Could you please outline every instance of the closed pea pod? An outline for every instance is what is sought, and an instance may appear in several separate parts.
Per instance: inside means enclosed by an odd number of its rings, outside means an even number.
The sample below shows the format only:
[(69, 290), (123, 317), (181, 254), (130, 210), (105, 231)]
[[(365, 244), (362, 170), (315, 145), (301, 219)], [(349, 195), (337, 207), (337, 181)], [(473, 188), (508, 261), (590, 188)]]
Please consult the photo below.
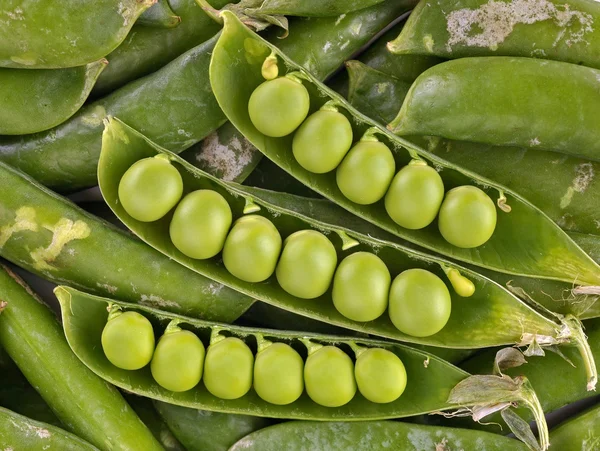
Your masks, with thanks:
[(224, 337), (214, 333), (211, 344), (207, 350), (204, 366), (204, 384), (210, 393), (222, 399), (236, 399), (245, 395), (250, 389), (252, 385), (254, 356), (248, 346), (238, 338), (232, 337)]

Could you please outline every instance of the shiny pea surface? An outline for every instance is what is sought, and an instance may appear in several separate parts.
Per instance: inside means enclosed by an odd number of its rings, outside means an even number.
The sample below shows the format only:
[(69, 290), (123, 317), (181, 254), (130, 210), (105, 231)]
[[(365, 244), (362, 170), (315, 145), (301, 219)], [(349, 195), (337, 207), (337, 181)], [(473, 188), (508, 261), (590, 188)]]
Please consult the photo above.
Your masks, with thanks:
[(358, 388), (361, 394), (367, 399), (372, 402), (379, 403), (387, 403), (392, 402), (399, 398), (405, 390), (407, 382), (407, 376), (405, 367), (400, 358), (393, 353), (387, 350), (378, 348), (371, 348), (361, 353), (357, 358), (355, 365), (355, 376)]
[(335, 248), (329, 239), (321, 233), (313, 230), (304, 230), (293, 233), (286, 238), (281, 256), (277, 265), (276, 272), (277, 281), (284, 290), (294, 296), (306, 299), (316, 298), (324, 294), (330, 286), (337, 264), (337, 254)]
[(284, 343), (274, 343), (257, 353), (254, 366), (254, 389), (259, 396), (264, 400), (272, 404), (281, 405), (286, 405), (295, 401), (300, 397), (304, 390), (304, 383), (303, 374), (304, 362), (301, 356), (290, 346)]
[(152, 325), (144, 316), (136, 312), (123, 312), (108, 320), (103, 330), (101, 340), (103, 350), (106, 357), (111, 363), (119, 368), (127, 370), (135, 370), (145, 367), (151, 360), (153, 355), (155, 343), (154, 333)]
[(316, 351), (307, 358), (304, 369), (304, 373), (305, 385), (307, 393), (312, 400), (318, 404), (328, 407), (337, 407), (342, 406), (351, 401), (356, 392), (356, 382), (354, 376), (354, 364), (348, 355), (338, 348), (334, 346), (324, 346)]
[(228, 400), (240, 398), (246, 394), (250, 389), (252, 384), (254, 357), (249, 347), (240, 339), (233, 337), (227, 337), (209, 346), (205, 356), (203, 381), (205, 386), (210, 393), (219, 398)]

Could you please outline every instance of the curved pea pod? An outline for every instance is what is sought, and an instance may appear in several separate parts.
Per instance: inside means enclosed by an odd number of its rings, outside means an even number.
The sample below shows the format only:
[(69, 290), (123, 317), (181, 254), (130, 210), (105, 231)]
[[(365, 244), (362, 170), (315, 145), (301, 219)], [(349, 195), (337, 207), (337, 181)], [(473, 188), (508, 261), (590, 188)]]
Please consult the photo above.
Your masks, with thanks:
[(249, 298), (212, 281), (200, 276), (165, 257), (117, 228), (85, 212), (70, 202), (46, 189), (16, 170), (0, 162), (0, 192), (8, 194), (0, 197), (0, 256), (50, 281), (65, 283), (100, 294), (111, 295), (129, 302), (138, 302), (195, 316), (224, 321), (234, 321), (253, 303)]
[(483, 57), (452, 60), (430, 68), (415, 80), (397, 116), (388, 126), (394, 133), (404, 136), (423, 135), (502, 146), (515, 146), (548, 150), (600, 161), (600, 133), (596, 130), (597, 118), (600, 113), (600, 93), (597, 88), (600, 70), (562, 62), (538, 60), (529, 58), (497, 57)]
[(3, 267), (0, 271), (0, 297), (7, 304), (0, 318), (0, 344), (15, 362), (28, 380), (46, 401), (67, 429), (103, 450), (116, 448), (158, 450), (162, 448), (117, 390), (105, 383), (78, 360), (69, 347), (54, 313), (15, 275)]
[(89, 451), (98, 450), (96, 447), (74, 435), (63, 430), (55, 426), (33, 420), (4, 408), (0, 406), (0, 424), (2, 424), (2, 428), (0, 428), (0, 444), (4, 450), (40, 450), (63, 451), (76, 451), (85, 450)]
[(121, 43), (139, 16), (157, 0), (100, 0), (89, 4), (71, 0), (67, 1), (53, 0), (34, 0), (25, 4), (18, 0), (5, 0), (0, 15), (4, 25), (0, 28), (0, 67), (48, 69), (80, 66), (103, 58)]
[(598, 445), (598, 424), (600, 424), (600, 406), (595, 406), (580, 414), (573, 418), (568, 419), (555, 428), (551, 430), (550, 435), (552, 450), (568, 450), (566, 449), (581, 450), (592, 449)]
[[(348, 210), (401, 238), (461, 261), (506, 273), (561, 280), (589, 285), (600, 284), (600, 268), (563, 231), (538, 209), (519, 195), (497, 183), (454, 165), (395, 135), (361, 114), (349, 105), (341, 97), (324, 86), (281, 53), (248, 29), (232, 14), (224, 11), (225, 27), (213, 52), (211, 63), (211, 80), (213, 91), (221, 107), (229, 119), (261, 152), (303, 183)], [(310, 94), (311, 110), (315, 110), (327, 103), (349, 117), (355, 137), (361, 136), (368, 130), (370, 135), (376, 137), (393, 151), (397, 167), (401, 167), (414, 158), (430, 163), (439, 169), (446, 189), (461, 185), (478, 185), (499, 202), (498, 220), (494, 234), (488, 242), (475, 249), (461, 249), (447, 243), (438, 232), (435, 224), (420, 230), (409, 230), (399, 227), (386, 215), (382, 202), (367, 206), (360, 206), (345, 199), (337, 187), (335, 174), (313, 174), (303, 169), (294, 159), (292, 153), (291, 137), (269, 138), (259, 132), (251, 123), (247, 106), (250, 95), (263, 80), (261, 69), (264, 60), (255, 61), (244, 57), (246, 39), (253, 42), (253, 47), (260, 48), (265, 58), (273, 52), (282, 63), (281, 72), (284, 73), (283, 65), (299, 77)]]
[(170, 28), (178, 26), (181, 22), (181, 17), (177, 16), (171, 8), (167, 0), (157, 0), (150, 8), (143, 12), (136, 22), (136, 25), (140, 25), (149, 27)]
[(150, 399), (135, 395), (123, 393), (125, 399), (163, 447), (167, 451), (189, 451), (178, 440), (162, 417), (159, 414), (153, 403)]
[(65, 121), (79, 110), (89, 95), (95, 82), (107, 64), (107, 60), (100, 60), (84, 66), (56, 70), (50, 69), (29, 70), (25, 71), (17, 69), (0, 69), (0, 95), (3, 100), (0, 106), (0, 135), (16, 135), (33, 133), (49, 129)]
[(237, 441), (246, 435), (270, 425), (271, 420), (261, 417), (207, 411), (189, 408), (154, 400), (154, 405), (161, 416), (188, 451), (226, 451)]
[(524, 444), (514, 439), (502, 437), (484, 432), (454, 428), (430, 426), (388, 421), (367, 421), (358, 423), (338, 422), (325, 423), (292, 421), (266, 428), (248, 435), (233, 445), (229, 451), (277, 451), (283, 449), (290, 451), (301, 451), (318, 443), (321, 449), (343, 449), (347, 451), (357, 451), (369, 449), (394, 449), (408, 451), (418, 451), (440, 449), (452, 449), (502, 451), (508, 449), (516, 451), (524, 451), (528, 449)]
[[(198, 409), (274, 418), (333, 420), (340, 418), (354, 420), (394, 418), (451, 408), (445, 401), (453, 386), (470, 375), (441, 359), (397, 343), (352, 337), (333, 336), (250, 328), (196, 320), (146, 307), (118, 302), (86, 294), (70, 288), (60, 286), (54, 291), (61, 304), (65, 334), (75, 354), (89, 367), (107, 381), (131, 392), (164, 402)], [(135, 310), (150, 319), (157, 328), (163, 329), (173, 320), (191, 330), (206, 343), (218, 340), (222, 332), (241, 339), (255, 348), (254, 342), (267, 340), (287, 343), (297, 348), (306, 355), (306, 346), (301, 340), (309, 340), (311, 345), (326, 344), (335, 344), (349, 351), (351, 345), (384, 348), (396, 354), (402, 361), (406, 369), (409, 387), (397, 401), (386, 404), (371, 403), (358, 394), (345, 407), (329, 408), (317, 405), (305, 393), (296, 401), (287, 405), (276, 405), (265, 402), (252, 390), (242, 397), (235, 400), (222, 400), (211, 395), (201, 383), (191, 390), (177, 393), (165, 390), (155, 383), (148, 368), (133, 372), (120, 369), (111, 365), (104, 355), (100, 342), (101, 333), (106, 323), (107, 309), (111, 304), (126, 310)]]
[(389, 46), (391, 52), (401, 54), (435, 55), (447, 58), (455, 58), (475, 56), (518, 56), (551, 59), (600, 68), (599, 47), (600, 32), (598, 26), (600, 19), (600, 9), (595, 3), (582, 0), (573, 0), (566, 4), (558, 0), (511, 0), (503, 3), (490, 0), (443, 0), (433, 3), (422, 0), (411, 14), (402, 32)]

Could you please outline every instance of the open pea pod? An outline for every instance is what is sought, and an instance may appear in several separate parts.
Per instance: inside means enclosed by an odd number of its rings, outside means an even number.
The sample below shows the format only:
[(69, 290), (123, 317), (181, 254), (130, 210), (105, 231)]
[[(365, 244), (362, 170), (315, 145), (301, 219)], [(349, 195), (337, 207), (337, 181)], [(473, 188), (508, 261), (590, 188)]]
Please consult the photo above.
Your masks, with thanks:
[(78, 66), (90, 63), (104, 57), (118, 46), (125, 38), (139, 16), (157, 1), (155, 0), (99, 0), (92, 2), (81, 2), (77, 0), (36, 0), (25, 2), (18, 0), (3, 0), (0, 18), (3, 24), (0, 28), (0, 67), (25, 68), (61, 68)]
[[(210, 70), (211, 86), (220, 106), (230, 121), (265, 155), (295, 177), (319, 193), (359, 216), (400, 237), (426, 248), (461, 261), (506, 273), (567, 281), (590, 285), (600, 285), (600, 267), (581, 250), (565, 233), (542, 212), (522, 197), (505, 187), (452, 164), (393, 134), (353, 108), (340, 96), (323, 85), (279, 51), (247, 28), (231, 13), (224, 11), (225, 27), (212, 54)], [(339, 191), (334, 173), (314, 174), (302, 168), (292, 156), (292, 137), (272, 138), (265, 136), (253, 126), (248, 113), (248, 101), (255, 88), (264, 80), (261, 69), (267, 57), (276, 59), (279, 65), (279, 73), (294, 72), (309, 91), (311, 111), (315, 111), (328, 102), (328, 106), (336, 108), (350, 119), (355, 137), (360, 137), (367, 131), (393, 150), (397, 167), (405, 166), (412, 158), (428, 162), (439, 169), (446, 189), (461, 185), (478, 185), (498, 201), (499, 213), (495, 232), (488, 242), (474, 249), (461, 249), (446, 242), (438, 231), (435, 223), (421, 230), (407, 230), (395, 224), (387, 214), (382, 201), (369, 206), (360, 206), (347, 200)]]
[[(446, 401), (452, 388), (469, 374), (446, 362), (429, 354), (400, 344), (377, 340), (250, 328), (202, 321), (132, 304), (122, 303), (80, 292), (70, 288), (60, 286), (54, 291), (61, 304), (64, 331), (68, 341), (75, 354), (93, 371), (107, 381), (119, 387), (134, 393), (172, 404), (206, 410), (275, 418), (334, 420), (342, 418), (349, 421), (403, 417), (423, 413), (452, 408)], [(296, 402), (281, 406), (270, 404), (263, 400), (252, 390), (237, 400), (219, 399), (208, 392), (202, 382), (194, 388), (185, 392), (172, 392), (161, 387), (154, 381), (149, 366), (135, 371), (123, 370), (112, 365), (105, 356), (101, 344), (101, 335), (107, 321), (107, 310), (108, 306), (117, 306), (127, 311), (137, 311), (150, 320), (158, 331), (164, 330), (172, 320), (178, 321), (179, 327), (193, 331), (207, 346), (217, 333), (240, 338), (255, 350), (258, 341), (265, 339), (270, 341), (290, 344), (303, 355), (307, 354), (306, 345), (299, 340), (309, 340), (314, 344), (336, 345), (349, 351), (351, 345), (384, 348), (396, 354), (403, 361), (407, 374), (407, 388), (400, 398), (388, 404), (378, 404), (370, 402), (358, 394), (347, 404), (341, 407), (331, 408), (317, 405), (304, 393)]]

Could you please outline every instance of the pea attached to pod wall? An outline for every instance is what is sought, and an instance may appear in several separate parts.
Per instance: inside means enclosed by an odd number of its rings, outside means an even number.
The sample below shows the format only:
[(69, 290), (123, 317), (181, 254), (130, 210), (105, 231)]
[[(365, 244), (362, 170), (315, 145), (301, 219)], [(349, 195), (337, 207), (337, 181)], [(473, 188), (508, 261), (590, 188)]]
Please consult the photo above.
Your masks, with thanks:
[(356, 354), (355, 372), (355, 376), (358, 388), (361, 394), (367, 399), (372, 402), (379, 403), (387, 403), (392, 402), (399, 398), (405, 390), (407, 382), (407, 376), (405, 367), (400, 358), (393, 353), (387, 350), (379, 348), (364, 348), (354, 345), (353, 348)]
[(254, 357), (249, 347), (241, 339), (234, 337), (224, 337), (215, 332), (211, 338), (211, 343), (207, 350), (204, 365), (204, 384), (208, 391), (215, 396), (222, 399), (237, 399), (245, 395), (250, 389), (252, 384)]

